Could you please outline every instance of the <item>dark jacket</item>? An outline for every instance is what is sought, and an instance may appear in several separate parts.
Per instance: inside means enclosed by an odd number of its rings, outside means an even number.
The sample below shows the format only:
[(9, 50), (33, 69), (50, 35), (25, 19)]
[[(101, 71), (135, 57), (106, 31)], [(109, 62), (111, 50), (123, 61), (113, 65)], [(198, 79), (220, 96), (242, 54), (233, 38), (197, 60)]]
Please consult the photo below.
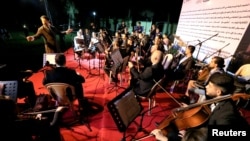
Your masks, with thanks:
[(246, 127), (248, 124), (246, 120), (242, 117), (234, 102), (230, 99), (229, 100), (225, 100), (218, 103), (218, 104), (215, 108), (211, 114), (209, 119), (208, 121), (208, 125), (220, 125), (231, 126)]
[(85, 78), (82, 76), (77, 74), (75, 70), (65, 67), (57, 67), (50, 70), (45, 71), (45, 76), (43, 80), (43, 84), (45, 85), (49, 83), (59, 82), (60, 83), (66, 83), (71, 85), (75, 87), (76, 96), (78, 99), (82, 99), (83, 97), (83, 91), (82, 82), (83, 84), (85, 82)]
[(57, 42), (56, 35), (65, 35), (66, 33), (60, 31), (56, 28), (53, 26), (49, 27), (51, 28), (49, 29), (43, 26), (42, 26), (38, 28), (37, 32), (34, 36), (35, 39), (40, 38), (42, 36), (44, 40), (45, 45), (51, 49), (55, 51), (53, 52), (60, 52), (58, 46)]
[(164, 77), (164, 70), (162, 65), (160, 64), (154, 64), (156, 65), (149, 66), (144, 69), (141, 73), (138, 72), (136, 68), (131, 68), (130, 71), (133, 78), (133, 79), (137, 80), (137, 82), (134, 86), (133, 88), (134, 92), (138, 95), (144, 95), (148, 93), (151, 89), (154, 84), (155, 84), (154, 80), (158, 81), (159, 80)]
[(45, 71), (45, 76), (43, 80), (43, 83), (44, 85), (48, 83), (58, 82), (70, 84), (74, 86), (76, 84), (80, 83), (84, 83), (85, 81), (84, 77), (80, 75), (77, 74), (75, 70), (65, 67), (57, 67), (51, 70)]

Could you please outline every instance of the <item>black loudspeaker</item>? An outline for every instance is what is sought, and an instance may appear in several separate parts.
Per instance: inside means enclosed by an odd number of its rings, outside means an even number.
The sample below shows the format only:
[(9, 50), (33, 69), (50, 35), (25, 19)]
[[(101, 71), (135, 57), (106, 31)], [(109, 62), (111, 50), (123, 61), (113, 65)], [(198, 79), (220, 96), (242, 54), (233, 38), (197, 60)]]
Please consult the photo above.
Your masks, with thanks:
[(137, 116), (139, 116), (143, 109), (142, 105), (141, 104), (137, 98), (136, 98), (134, 93), (131, 89), (127, 89), (124, 91), (116, 97), (109, 102), (108, 103), (107, 105), (111, 115), (117, 126), (119, 131), (121, 132), (125, 132), (129, 125), (134, 121)]

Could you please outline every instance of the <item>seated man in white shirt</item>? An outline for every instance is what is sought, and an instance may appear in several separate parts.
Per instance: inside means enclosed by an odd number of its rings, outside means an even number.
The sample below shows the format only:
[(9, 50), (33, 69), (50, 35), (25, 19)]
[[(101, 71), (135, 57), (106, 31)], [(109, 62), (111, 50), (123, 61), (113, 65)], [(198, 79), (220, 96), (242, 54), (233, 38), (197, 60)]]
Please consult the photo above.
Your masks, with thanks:
[[(205, 98), (205, 85), (207, 85), (209, 79), (212, 74), (216, 72), (223, 73), (224, 71), (224, 60), (223, 58), (218, 56), (214, 56), (211, 60), (211, 61), (208, 66), (204, 66), (206, 67), (201, 70), (205, 72), (200, 72), (200, 75), (202, 75), (202, 73), (207, 73), (204, 71), (209, 71), (209, 72), (206, 76), (206, 78), (204, 82), (198, 80), (202, 79), (198, 77), (198, 79), (196, 80), (189, 80), (185, 95), (186, 96), (190, 98), (190, 103), (198, 102), (204, 100)], [(198, 94), (199, 98), (198, 101), (194, 99), (194, 94)]]

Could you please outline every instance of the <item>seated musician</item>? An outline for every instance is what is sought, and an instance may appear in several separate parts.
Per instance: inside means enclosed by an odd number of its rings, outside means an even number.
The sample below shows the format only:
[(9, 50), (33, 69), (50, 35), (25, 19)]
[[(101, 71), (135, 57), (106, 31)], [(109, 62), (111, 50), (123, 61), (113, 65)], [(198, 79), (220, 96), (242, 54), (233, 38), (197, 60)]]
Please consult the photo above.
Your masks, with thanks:
[(84, 42), (84, 38), (82, 29), (79, 29), (79, 31), (77, 31), (77, 34), (74, 38), (74, 51), (82, 51), (83, 50), (85, 45)]
[[(150, 64), (150, 57), (153, 51), (154, 52), (155, 50), (159, 50), (163, 52), (164, 52), (164, 47), (162, 41), (162, 36), (160, 35), (156, 35), (153, 41), (153, 44), (148, 47), (143, 58), (144, 58), (143, 61), (144, 59), (144, 64), (147, 64), (149, 62)], [(142, 49), (145, 51), (145, 48)]]
[(84, 94), (82, 84), (83, 83), (85, 82), (85, 78), (77, 72), (76, 71), (65, 66), (66, 64), (66, 56), (62, 53), (58, 54), (56, 54), (55, 59), (56, 67), (51, 69), (52, 70), (47, 70), (45, 71), (45, 75), (43, 79), (43, 84), (45, 85), (49, 83), (60, 82), (69, 84), (75, 87), (75, 89), (76, 97), (79, 102), (80, 106), (83, 106), (83, 103), (80, 102), (84, 99)]
[(222, 73), (224, 72), (224, 58), (218, 56), (214, 56), (208, 65), (209, 66), (205, 66), (201, 71), (199, 75), (200, 77), (197, 78), (197, 80), (189, 80), (187, 88), (185, 94), (185, 96), (189, 97), (190, 101), (187, 102), (193, 103), (197, 101), (194, 99), (194, 95), (192, 94), (197, 94), (199, 95), (199, 99), (197, 102), (199, 102), (205, 99), (205, 86), (206, 86), (211, 75), (212, 74), (217, 72)]
[(235, 73), (235, 74), (237, 77), (240, 83), (246, 84), (249, 83), (250, 77), (250, 64), (245, 64), (241, 66)]
[(134, 89), (135, 94), (143, 96), (147, 94), (151, 89), (154, 84), (155, 84), (154, 80), (157, 81), (164, 77), (164, 72), (163, 67), (161, 63), (161, 62), (163, 58), (163, 54), (161, 51), (157, 50), (155, 50), (152, 54), (150, 58), (151, 58), (151, 64), (150, 66), (146, 66), (142, 71), (143, 72), (138, 72), (138, 69), (133, 66), (135, 65), (131, 62), (128, 63), (128, 66), (130, 70), (131, 79), (130, 83), (130, 87)]
[(247, 92), (248, 86), (249, 88), (250, 80), (250, 64), (243, 64), (243, 65), (239, 67), (237, 71), (236, 70), (235, 74), (232, 73), (228, 71), (226, 72), (231, 75), (235, 78), (235, 84), (236, 88), (235, 93)]
[(183, 79), (189, 71), (190, 69), (194, 68), (195, 64), (195, 60), (193, 56), (193, 52), (195, 51), (195, 46), (190, 45), (188, 46), (187, 46), (185, 50), (185, 54), (181, 54), (181, 52), (179, 55), (175, 56), (173, 60), (172, 61), (171, 66), (165, 71), (166, 75), (167, 81), (178, 80)]
[(121, 66), (123, 62), (123, 59), (120, 52), (120, 44), (118, 40), (119, 39), (117, 39), (113, 41), (111, 46), (107, 49), (105, 50), (106, 58), (104, 69), (104, 72), (109, 76), (111, 71), (112, 71), (112, 75), (111, 76), (112, 82), (118, 82), (118, 78), (117, 75)]
[[(21, 116), (19, 112), (18, 114), (18, 109), (17, 105), (14, 101), (10, 99), (0, 98), (0, 113), (1, 111), (0, 121), (1, 135), (0, 140), (13, 140), (34, 141), (35, 136), (35, 140), (44, 141), (61, 141), (60, 129), (58, 125), (57, 124), (51, 125), (52, 119), (48, 116), (43, 115), (43, 119), (38, 119), (35, 117), (30, 116), (24, 117), (26, 116)], [(54, 115), (54, 111), (52, 114)]]
[(92, 34), (88, 49), (88, 50), (94, 57), (97, 48), (96, 45), (98, 42), (99, 44), (99, 40), (96, 33), (94, 32), (92, 32)]
[[(189, 110), (184, 110), (184, 111), (180, 109), (176, 111), (175, 118), (171, 121), (167, 118), (162, 121), (157, 128), (152, 131), (151, 134), (157, 133), (155, 138), (159, 139), (164, 138), (160, 141), (165, 141), (173, 139), (173, 134), (180, 141), (181, 137), (178, 138), (179, 133), (173, 133), (167, 129), (172, 129), (166, 123), (171, 122), (174, 124), (179, 121), (184, 123), (176, 123), (177, 127), (177, 132), (178, 132), (185, 136), (191, 128), (186, 128), (192, 126), (195, 128), (199, 128), (206, 127), (214, 129), (223, 126), (224, 131), (235, 130), (239, 130), (244, 131), (249, 130), (249, 125), (246, 119), (240, 113), (236, 104), (231, 97), (234, 90), (234, 78), (224, 73), (215, 73), (212, 74), (206, 87), (206, 96), (211, 100), (211, 104), (202, 104), (199, 106), (207, 106), (207, 108), (212, 112), (208, 114), (209, 117), (204, 118), (204, 120), (198, 119), (202, 122), (197, 126), (191, 125), (187, 125), (188, 122), (184, 122), (185, 117), (180, 117), (183, 119), (178, 119), (178, 114), (182, 114), (183, 111), (187, 117), (192, 117), (191, 113), (188, 114)], [(225, 99), (218, 100), (219, 97), (229, 95), (229, 98)], [(184, 125), (180, 131), (178, 125)], [(206, 136), (212, 136), (210, 131)], [(188, 109), (188, 105), (185, 105), (184, 109)], [(247, 140), (246, 136), (240, 139)]]

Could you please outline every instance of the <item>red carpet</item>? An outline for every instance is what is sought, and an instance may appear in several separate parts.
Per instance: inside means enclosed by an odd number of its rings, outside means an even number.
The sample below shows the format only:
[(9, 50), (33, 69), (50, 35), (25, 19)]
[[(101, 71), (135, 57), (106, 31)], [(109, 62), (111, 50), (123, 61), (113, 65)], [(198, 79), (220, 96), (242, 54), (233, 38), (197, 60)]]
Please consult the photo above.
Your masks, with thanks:
[[(104, 74), (103, 69), (98, 70), (99, 64), (99, 59), (90, 59), (90, 63), (87, 59), (83, 59), (80, 61), (81, 67), (76, 59), (75, 61), (74, 54), (72, 48), (70, 48), (65, 54), (67, 58), (67, 66), (76, 69), (80, 74), (84, 76), (86, 81), (83, 85), (84, 91), (84, 96), (92, 103), (101, 105), (104, 109), (100, 112), (91, 116), (89, 124), (92, 131), (89, 130), (86, 125), (73, 126), (71, 130), (63, 128), (61, 129), (61, 133), (65, 141), (116, 141), (121, 140), (123, 136), (123, 132), (119, 131), (107, 107), (107, 103), (121, 93), (124, 89), (119, 88), (117, 91), (108, 89), (110, 85), (108, 80), (108, 76)], [(158, 122), (164, 119), (170, 114), (170, 110), (178, 106), (179, 105), (164, 92), (158, 92), (156, 96), (156, 107), (152, 111), (152, 115), (144, 114), (141, 128), (149, 132), (155, 129), (155, 122)], [(29, 78), (33, 82), (37, 94), (44, 93), (48, 93), (42, 84), (43, 74), (42, 68), (41, 71), (35, 73)], [(136, 134), (138, 130), (137, 126), (133, 121), (128, 128), (126, 134), (127, 137), (126, 140), (137, 139), (149, 135), (141, 131)], [(148, 111), (148, 101), (142, 102), (143, 107), (144, 107), (143, 111)], [(243, 111), (243, 115), (250, 121), (250, 116), (249, 111)], [(155, 141), (154, 136), (149, 138), (145, 139), (145, 141)], [(140, 115), (134, 120), (138, 123), (140, 123), (141, 117)], [(176, 93), (172, 94), (177, 99), (181, 94)], [(123, 83), (123, 86), (126, 87), (128, 83)], [(91, 69), (91, 73), (89, 73), (89, 63)], [(128, 78), (128, 73), (125, 77)]]

